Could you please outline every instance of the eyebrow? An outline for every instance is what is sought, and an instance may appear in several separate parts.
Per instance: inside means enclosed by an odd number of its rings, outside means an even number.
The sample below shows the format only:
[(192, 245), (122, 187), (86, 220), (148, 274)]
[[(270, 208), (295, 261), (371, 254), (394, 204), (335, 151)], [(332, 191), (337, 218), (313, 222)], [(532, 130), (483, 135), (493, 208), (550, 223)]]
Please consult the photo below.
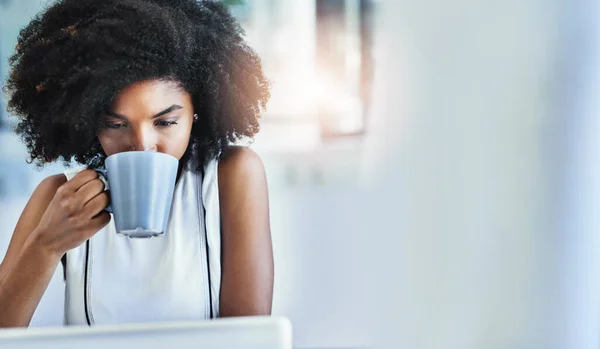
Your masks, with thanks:
[[(174, 104), (168, 108), (158, 113), (151, 117), (151, 119), (153, 119), (174, 111), (174, 110), (183, 109), (183, 107), (179, 105)], [(110, 111), (108, 111), (105, 113), (112, 117), (125, 120), (128, 119), (124, 116)]]

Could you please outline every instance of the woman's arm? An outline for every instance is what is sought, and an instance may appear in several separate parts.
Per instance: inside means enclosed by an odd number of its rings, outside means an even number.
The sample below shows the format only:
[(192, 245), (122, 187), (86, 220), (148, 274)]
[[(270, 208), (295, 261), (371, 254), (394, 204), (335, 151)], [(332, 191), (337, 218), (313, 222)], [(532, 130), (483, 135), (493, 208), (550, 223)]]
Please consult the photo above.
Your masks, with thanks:
[(247, 147), (231, 147), (219, 162), (218, 173), (221, 220), (222, 252), (222, 275), (219, 308), (220, 317), (262, 315), (271, 315), (273, 284), (273, 257), (270, 230), (267, 182), (263, 165), (258, 155)]
[(38, 186), (24, 210), (16, 226), (6, 255), (0, 266), (0, 327), (28, 326), (37, 307), (63, 254), (87, 240), (110, 222), (110, 215), (102, 210), (109, 204), (108, 194), (104, 192), (104, 183), (97, 178), (98, 174), (92, 170), (84, 170), (76, 175), (71, 181), (67, 182), (64, 175), (53, 176), (46, 179)]
[(28, 326), (35, 310), (52, 277), (60, 259), (60, 256), (56, 256), (44, 250), (40, 245), (35, 243), (32, 233), (39, 223), (41, 218), (53, 197), (58, 187), (67, 180), (63, 175), (50, 176), (39, 184), (23, 211), (12, 236), (11, 241), (4, 259), (0, 266), (0, 327), (17, 327)]

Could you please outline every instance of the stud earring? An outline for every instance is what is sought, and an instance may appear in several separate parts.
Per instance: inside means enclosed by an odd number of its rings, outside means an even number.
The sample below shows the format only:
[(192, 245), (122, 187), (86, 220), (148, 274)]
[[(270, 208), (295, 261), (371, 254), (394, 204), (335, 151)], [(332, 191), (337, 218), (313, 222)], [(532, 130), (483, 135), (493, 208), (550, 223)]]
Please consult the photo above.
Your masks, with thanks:
[(198, 114), (194, 114), (193, 117), (194, 122), (196, 122), (198, 119)]

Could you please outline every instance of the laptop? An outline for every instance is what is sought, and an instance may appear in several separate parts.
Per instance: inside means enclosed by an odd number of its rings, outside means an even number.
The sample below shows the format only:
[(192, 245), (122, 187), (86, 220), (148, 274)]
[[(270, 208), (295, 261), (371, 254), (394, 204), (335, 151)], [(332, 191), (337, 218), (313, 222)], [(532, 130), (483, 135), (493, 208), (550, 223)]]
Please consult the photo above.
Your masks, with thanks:
[(122, 348), (163, 349), (279, 349), (292, 349), (292, 331), (290, 322), (284, 317), (241, 317), (218, 319), (208, 321), (159, 323), (127, 324), (89, 327), (81, 326), (71, 326), (55, 328), (25, 328), (0, 330), (0, 348), (7, 349), (36, 349), (40, 348), (49, 349), (78, 349), (82, 348), (91, 349), (118, 349)]

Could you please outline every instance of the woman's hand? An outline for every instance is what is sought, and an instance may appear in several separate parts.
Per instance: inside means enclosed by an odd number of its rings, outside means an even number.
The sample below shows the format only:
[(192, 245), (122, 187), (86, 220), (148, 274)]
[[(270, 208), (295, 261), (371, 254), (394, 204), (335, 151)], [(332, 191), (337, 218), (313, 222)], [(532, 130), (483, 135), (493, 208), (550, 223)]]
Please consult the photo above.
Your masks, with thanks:
[(110, 214), (104, 210), (110, 202), (109, 193), (104, 191), (104, 183), (99, 179), (96, 171), (88, 169), (79, 173), (70, 180), (61, 185), (50, 202), (37, 227), (32, 233), (31, 238), (35, 239), (36, 244), (52, 254), (60, 257), (67, 251), (80, 245), (91, 237), (110, 222)]

